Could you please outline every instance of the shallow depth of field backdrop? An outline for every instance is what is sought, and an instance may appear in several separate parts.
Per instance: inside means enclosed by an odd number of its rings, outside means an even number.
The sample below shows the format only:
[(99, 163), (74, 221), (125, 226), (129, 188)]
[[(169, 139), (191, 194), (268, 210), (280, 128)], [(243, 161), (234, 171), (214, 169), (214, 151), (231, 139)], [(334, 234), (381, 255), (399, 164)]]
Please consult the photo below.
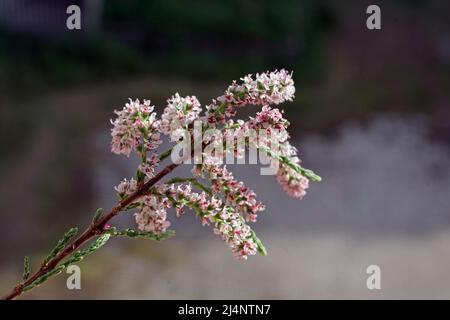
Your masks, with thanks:
[[(103, 249), (81, 263), (82, 290), (67, 290), (64, 273), (23, 298), (446, 298), (450, 298), (450, 120), (449, 73), (450, 54), (449, 1), (438, 1), (274, 1), (74, 0), (0, 0), (0, 292), (5, 293), (19, 280), (23, 255), (29, 255), (34, 268), (62, 233), (71, 226), (85, 227), (97, 207), (110, 208), (115, 202), (114, 184), (133, 173), (135, 164), (109, 152), (110, 120), (115, 108), (121, 108), (128, 98), (150, 98), (160, 112), (168, 97), (178, 91), (182, 95), (197, 95), (203, 104), (222, 93), (230, 81), (245, 74), (285, 67), (294, 71), (297, 91), (295, 102), (282, 105), (292, 125), (291, 132), (305, 164), (323, 177), (323, 183), (312, 185), (307, 196), (301, 202), (285, 195), (272, 177), (260, 176), (258, 166), (233, 166), (236, 176), (246, 181), (268, 207), (254, 227), (270, 252), (268, 257), (255, 256), (244, 262), (234, 260), (228, 248), (190, 213), (179, 219), (170, 216), (178, 236), (161, 243), (143, 240), (114, 239)], [(66, 30), (66, 7), (72, 3), (82, 6), (82, 31)], [(381, 6), (382, 30), (371, 31), (366, 28), (366, 8), (370, 3)], [(373, 264), (380, 265), (382, 290), (366, 289), (366, 267)], [(122, 215), (115, 223), (123, 227), (135, 224), (131, 215)]]

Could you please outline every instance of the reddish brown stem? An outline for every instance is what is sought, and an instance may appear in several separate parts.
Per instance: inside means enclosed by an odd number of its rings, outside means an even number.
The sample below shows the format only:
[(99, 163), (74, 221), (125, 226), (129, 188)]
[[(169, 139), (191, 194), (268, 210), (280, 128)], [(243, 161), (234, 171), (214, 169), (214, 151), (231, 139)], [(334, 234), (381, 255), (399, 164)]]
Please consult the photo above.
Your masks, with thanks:
[(17, 297), (23, 293), (23, 289), (34, 282), (37, 279), (51, 271), (64, 259), (73, 253), (85, 243), (95, 237), (103, 233), (105, 224), (123, 210), (127, 206), (143, 195), (160, 180), (178, 166), (178, 164), (171, 164), (167, 166), (154, 177), (138, 188), (139, 189), (125, 199), (121, 201), (106, 214), (96, 222), (91, 224), (84, 232), (69, 244), (57, 255), (52, 259), (46, 263), (43, 263), (38, 270), (29, 278), (25, 281), (15, 286), (10, 293), (1, 298), (4, 300), (11, 300)]

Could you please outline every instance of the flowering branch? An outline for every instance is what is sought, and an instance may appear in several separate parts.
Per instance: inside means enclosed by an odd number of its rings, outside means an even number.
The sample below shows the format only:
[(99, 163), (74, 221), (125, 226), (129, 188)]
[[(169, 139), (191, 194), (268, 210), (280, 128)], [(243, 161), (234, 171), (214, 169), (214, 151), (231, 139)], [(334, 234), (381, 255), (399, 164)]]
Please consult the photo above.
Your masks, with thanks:
[[(140, 237), (160, 241), (173, 236), (175, 232), (168, 229), (171, 225), (167, 217), (169, 208), (174, 208), (177, 216), (183, 216), (186, 207), (194, 212), (204, 226), (211, 225), (215, 234), (219, 235), (230, 248), (237, 259), (244, 259), (258, 252), (265, 256), (268, 252), (249, 224), (257, 221), (258, 213), (265, 210), (265, 206), (256, 199), (256, 195), (244, 182), (236, 180), (223, 163), (223, 158), (244, 159), (246, 148), (259, 150), (271, 159), (270, 167), (284, 190), (293, 197), (302, 198), (306, 193), (310, 181), (321, 181), (320, 177), (310, 170), (302, 167), (295, 148), (290, 144), (287, 129), (289, 122), (283, 118), (283, 111), (270, 107), (294, 99), (295, 89), (291, 74), (284, 70), (244, 77), (240, 83), (234, 81), (223, 94), (207, 106), (203, 117), (200, 101), (194, 96), (181, 97), (178, 93), (169, 99), (162, 115), (159, 119), (149, 101), (130, 100), (122, 110), (114, 112), (117, 116), (113, 122), (111, 149), (113, 153), (129, 156), (133, 152), (141, 159), (135, 177), (123, 180), (115, 188), (119, 198), (118, 204), (105, 214), (98, 208), (89, 226), (79, 237), (77, 228), (70, 229), (49, 253), (35, 273), (30, 276), (30, 263), (27, 256), (24, 260), (23, 280), (3, 299), (12, 299), (38, 286), (61, 272), (71, 264), (79, 262), (102, 247), (111, 237)], [(134, 215), (138, 230), (130, 229), (120, 230), (108, 224), (118, 213), (136, 209)], [(160, 181), (182, 163), (191, 163), (192, 158), (195, 162), (192, 171), (194, 178), (173, 178), (165, 182)], [(260, 106), (261, 110), (247, 121), (229, 119), (236, 115), (236, 109), (247, 105)], [(165, 135), (177, 145), (158, 155), (155, 151), (162, 142), (161, 135)], [(170, 156), (173, 161), (156, 174), (158, 166)], [(200, 182), (197, 178), (205, 179), (207, 184)]]
[(106, 214), (101, 217), (87, 229), (81, 235), (71, 242), (66, 245), (62, 251), (48, 261), (44, 261), (36, 272), (31, 277), (15, 286), (12, 291), (3, 297), (4, 300), (8, 300), (13, 299), (25, 292), (25, 288), (29, 291), (50, 278), (50, 277), (60, 273), (66, 267), (64, 263), (64, 268), (60, 268), (59, 263), (66, 258), (71, 256), (79, 248), (89, 241), (104, 234), (107, 229), (107, 223), (118, 214), (126, 207), (136, 199), (147, 192), (150, 187), (151, 187), (161, 179), (175, 169), (178, 165), (174, 164), (170, 164), (152, 179), (143, 185), (127, 198), (121, 201)]

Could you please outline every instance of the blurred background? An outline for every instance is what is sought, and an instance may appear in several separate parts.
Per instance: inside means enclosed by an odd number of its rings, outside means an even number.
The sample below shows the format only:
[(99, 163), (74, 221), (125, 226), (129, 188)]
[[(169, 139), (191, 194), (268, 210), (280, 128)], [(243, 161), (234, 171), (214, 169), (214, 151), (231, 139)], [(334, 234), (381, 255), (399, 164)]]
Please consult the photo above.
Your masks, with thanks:
[[(86, 227), (96, 207), (110, 208), (116, 201), (113, 186), (134, 173), (136, 162), (109, 153), (110, 123), (114, 109), (122, 108), (128, 98), (150, 98), (160, 112), (171, 94), (197, 95), (204, 105), (222, 93), (230, 82), (246, 74), (281, 68), (293, 70), (297, 90), (295, 102), (282, 105), (291, 123), (291, 133), (305, 165), (320, 174), (324, 181), (312, 185), (307, 196), (301, 202), (290, 198), (282, 192), (273, 177), (259, 176), (259, 166), (233, 166), (234, 175), (253, 187), (267, 208), (254, 227), (269, 251), (268, 257), (254, 256), (246, 262), (235, 261), (226, 245), (191, 214), (170, 218), (178, 236), (161, 243), (142, 240), (112, 239), (105, 248), (79, 264), (82, 274), (82, 290), (68, 290), (64, 273), (22, 298), (57, 298), (192, 299), (239, 298), (308, 299), (450, 298), (450, 94), (450, 53), (449, 2), (445, 0), (349, 1), (266, 1), (84, 0), (0, 0), (0, 290), (3, 295), (20, 280), (23, 255), (29, 255), (34, 269), (65, 230), (73, 226)], [(366, 29), (366, 8), (372, 3), (381, 6), (381, 30)], [(81, 30), (66, 29), (66, 8), (73, 3), (81, 7)], [(366, 267), (375, 264), (381, 267), (381, 290), (366, 289)], [(123, 228), (134, 225), (132, 216), (124, 214), (113, 222)], [(178, 169), (177, 176), (189, 172), (189, 167)]]

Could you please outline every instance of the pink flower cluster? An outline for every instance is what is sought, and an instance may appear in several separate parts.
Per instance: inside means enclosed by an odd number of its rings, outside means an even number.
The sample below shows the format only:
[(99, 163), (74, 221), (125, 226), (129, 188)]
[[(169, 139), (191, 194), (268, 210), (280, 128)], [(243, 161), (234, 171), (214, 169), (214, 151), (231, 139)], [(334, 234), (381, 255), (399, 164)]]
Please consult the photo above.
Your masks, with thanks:
[(116, 154), (122, 154), (129, 156), (132, 151), (139, 151), (143, 149), (148, 150), (156, 149), (161, 143), (159, 129), (160, 121), (156, 121), (156, 113), (153, 112), (154, 106), (150, 105), (150, 100), (146, 100), (141, 104), (139, 100), (132, 101), (131, 99), (121, 111), (114, 110), (117, 117), (114, 121), (110, 120), (113, 126), (111, 133), (112, 138), (111, 147), (112, 152)]
[(283, 111), (281, 111), (277, 108), (272, 108), (268, 105), (264, 105), (259, 113), (258, 111), (254, 118), (250, 117), (250, 119), (248, 122), (248, 126), (253, 129), (274, 129), (282, 131), (286, 131), (289, 124), (287, 120), (283, 118)]
[(221, 237), (229, 246), (237, 259), (246, 260), (249, 255), (255, 255), (257, 252), (257, 245), (253, 238), (253, 233), (250, 227), (246, 225), (244, 219), (235, 212), (232, 207), (224, 206), (216, 218), (214, 229), (214, 233), (221, 236)]
[(167, 211), (166, 211), (169, 206), (167, 201), (160, 201), (159, 197), (152, 195), (146, 195), (141, 200), (141, 204), (139, 212), (135, 214), (135, 219), (139, 229), (148, 232), (153, 232), (159, 234), (165, 232), (171, 224), (167, 219)]
[(167, 106), (164, 110), (164, 112), (161, 117), (161, 132), (167, 135), (171, 135), (178, 130), (183, 129), (187, 129), (187, 126), (197, 119), (198, 119), (201, 111), (201, 105), (197, 98), (194, 96), (181, 97), (177, 92), (174, 96), (167, 100)]
[(236, 211), (244, 217), (246, 221), (256, 222), (258, 211), (265, 211), (265, 207), (261, 202), (257, 201), (255, 192), (247, 187), (243, 182), (235, 180), (232, 173), (227, 170), (225, 166), (213, 165), (202, 165), (199, 172), (198, 168), (194, 168), (193, 173), (197, 175), (207, 174), (212, 183), (213, 191), (217, 194), (223, 193), (227, 204), (235, 208)]
[[(295, 170), (289, 165), (283, 162), (279, 162), (279, 167), (276, 176), (278, 182), (282, 187), (284, 191), (292, 197), (301, 198), (306, 195), (306, 191), (309, 187), (309, 179), (299, 173)], [(289, 159), (289, 162), (295, 164), (299, 164), (300, 160), (297, 156), (297, 152), (296, 148), (289, 144), (289, 142), (285, 142), (281, 147), (281, 155)]]
[(215, 195), (209, 196), (204, 192), (198, 193), (192, 192), (192, 187), (189, 184), (176, 187), (172, 185), (166, 189), (165, 193), (166, 199), (171, 199), (172, 204), (177, 210), (178, 215), (184, 214), (184, 205), (195, 211), (201, 219), (203, 225), (207, 225), (214, 224), (214, 233), (220, 236), (227, 244), (231, 249), (235, 257), (239, 259), (246, 259), (250, 255), (255, 255), (257, 251), (257, 245), (253, 238), (253, 233), (251, 229), (245, 222), (243, 218), (231, 207), (225, 204)]
[(165, 191), (164, 193), (171, 201), (174, 207), (176, 208), (177, 216), (182, 216), (185, 212), (185, 208), (186, 206), (191, 209), (195, 209), (196, 211), (202, 219), (202, 225), (208, 225), (212, 222), (211, 217), (215, 215), (213, 214), (222, 207), (222, 201), (217, 197), (209, 197), (206, 192), (196, 193), (198, 192), (193, 192), (192, 188), (190, 184), (184, 184), (177, 187), (172, 183)]
[[(252, 118), (241, 126), (242, 135), (245, 131), (250, 129), (255, 130), (265, 129), (265, 136), (258, 136), (258, 140), (255, 143), (255, 147), (268, 149), (274, 152), (277, 156), (277, 160), (272, 164), (277, 167), (276, 179), (286, 193), (293, 197), (301, 198), (306, 194), (306, 190), (309, 186), (309, 180), (300, 173), (293, 169), (291, 165), (297, 165), (301, 162), (297, 155), (297, 149), (289, 143), (289, 136), (287, 129), (289, 122), (283, 118), (283, 112), (276, 108), (272, 108), (268, 106), (263, 106), (261, 111), (256, 114), (256, 117)], [(277, 139), (271, 139), (276, 135)], [(273, 144), (275, 140), (278, 144)], [(279, 161), (283, 159), (286, 161)]]
[(150, 157), (142, 160), (141, 164), (138, 167), (138, 171), (143, 173), (147, 178), (152, 178), (156, 169), (156, 168), (159, 163), (159, 159), (157, 155), (155, 154), (154, 154)]
[(226, 123), (229, 127), (233, 126), (238, 127), (225, 133), (227, 139), (234, 139), (240, 136), (252, 136), (249, 131), (259, 131), (263, 130), (264, 135), (256, 135), (256, 139), (250, 139), (247, 144), (239, 147), (234, 150), (236, 157), (242, 156), (245, 147), (249, 146), (257, 148), (261, 148), (272, 152), (269, 156), (276, 156), (272, 164), (276, 169), (276, 179), (286, 193), (293, 197), (301, 198), (305, 195), (309, 185), (309, 180), (304, 176), (292, 167), (300, 164), (300, 160), (297, 155), (297, 149), (289, 143), (289, 134), (287, 130), (289, 123), (283, 116), (283, 112), (276, 108), (272, 108), (269, 106), (263, 106), (261, 111), (257, 113), (255, 117), (250, 117), (249, 121), (245, 122), (239, 120), (236, 122), (230, 120)]
[(257, 74), (254, 80), (251, 74), (241, 78), (242, 83), (233, 82), (228, 88), (223, 95), (214, 100), (211, 104), (206, 107), (207, 111), (206, 115), (209, 124), (223, 123), (226, 117), (234, 116), (236, 113), (235, 107), (239, 107), (247, 105), (277, 105), (287, 101), (293, 101), (295, 90), (294, 82), (290, 73), (283, 69), (279, 71)]
[[(289, 136), (287, 130), (289, 123), (283, 116), (283, 111), (270, 106), (293, 100), (295, 92), (292, 74), (283, 69), (279, 71), (244, 76), (239, 83), (234, 81), (223, 94), (206, 107), (205, 116), (201, 116), (202, 109), (199, 100), (194, 96), (182, 97), (177, 93), (169, 99), (159, 121), (149, 100), (142, 102), (130, 100), (121, 111), (115, 111), (117, 118), (113, 121), (111, 149), (114, 153), (129, 156), (132, 151), (136, 152), (141, 161), (136, 174), (136, 179), (124, 179), (115, 189), (122, 200), (139, 191), (143, 195), (136, 199), (127, 209), (138, 208), (135, 218), (138, 228), (146, 232), (164, 233), (171, 224), (167, 219), (167, 209), (173, 207), (180, 217), (186, 208), (194, 210), (200, 218), (203, 225), (214, 225), (214, 230), (230, 247), (237, 258), (244, 259), (258, 251), (265, 253), (259, 240), (246, 222), (256, 222), (259, 212), (264, 210), (265, 206), (256, 199), (256, 194), (241, 181), (236, 180), (233, 175), (221, 162), (224, 157), (232, 151), (237, 158), (244, 156), (246, 148), (251, 147), (266, 151), (269, 157), (276, 160), (276, 179), (289, 195), (300, 198), (304, 196), (310, 180), (305, 176), (314, 178), (313, 173), (300, 167), (296, 149), (288, 142)], [(202, 184), (195, 179), (178, 179), (176, 183), (159, 184), (143, 192), (140, 188), (154, 176), (157, 166), (167, 156), (159, 156), (155, 153), (147, 155), (149, 151), (156, 149), (162, 142), (160, 134), (168, 135), (172, 141), (178, 141), (181, 134), (194, 137), (195, 120), (200, 120), (203, 137), (200, 145), (204, 147), (202, 151), (203, 163), (195, 166), (193, 172), (195, 176), (206, 178), (211, 182), (212, 190)], [(254, 105), (261, 106), (261, 110), (247, 121), (226, 119), (235, 115), (237, 106)], [(249, 136), (256, 131), (264, 131), (265, 135), (257, 135), (255, 140), (238, 144), (234, 150), (216, 148), (224, 146), (223, 139), (237, 141), (242, 137)], [(209, 129), (221, 133), (222, 137), (205, 134)], [(204, 191), (198, 193), (193, 191), (189, 183)], [(207, 147), (214, 147), (211, 153), (207, 154)]]
[(122, 199), (134, 193), (137, 189), (137, 182), (136, 180), (132, 178), (129, 180), (128, 181), (125, 177), (120, 183), (119, 185), (115, 187), (115, 189), (119, 195), (120, 198)]

